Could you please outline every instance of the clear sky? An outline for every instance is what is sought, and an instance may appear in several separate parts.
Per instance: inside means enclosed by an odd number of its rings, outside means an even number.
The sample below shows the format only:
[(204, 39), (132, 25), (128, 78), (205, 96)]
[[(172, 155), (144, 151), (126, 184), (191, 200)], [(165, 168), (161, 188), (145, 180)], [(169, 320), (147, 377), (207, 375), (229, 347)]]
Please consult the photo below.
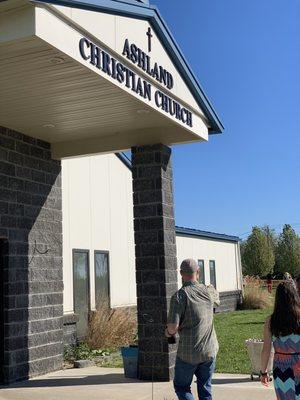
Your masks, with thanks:
[(177, 225), (240, 235), (250, 231), (253, 225), (269, 224), (279, 230), (284, 223), (291, 223), (300, 233), (300, 131), (298, 119), (300, 115), (300, 0), (152, 0), (158, 7), (197, 77), (225, 126), (224, 134), (211, 136), (208, 143), (174, 146), (175, 209)]

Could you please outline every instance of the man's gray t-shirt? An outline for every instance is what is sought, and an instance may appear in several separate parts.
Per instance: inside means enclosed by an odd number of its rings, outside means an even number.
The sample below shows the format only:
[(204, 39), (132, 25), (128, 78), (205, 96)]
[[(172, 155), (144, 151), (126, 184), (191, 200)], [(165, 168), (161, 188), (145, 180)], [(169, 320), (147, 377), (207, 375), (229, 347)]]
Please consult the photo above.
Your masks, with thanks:
[(168, 323), (179, 324), (179, 342), (177, 356), (183, 361), (194, 365), (206, 362), (216, 357), (219, 347), (213, 323), (214, 305), (219, 305), (219, 294), (212, 286), (208, 287), (195, 281), (190, 281), (183, 284), (182, 288), (173, 295), (171, 299), (168, 321)]

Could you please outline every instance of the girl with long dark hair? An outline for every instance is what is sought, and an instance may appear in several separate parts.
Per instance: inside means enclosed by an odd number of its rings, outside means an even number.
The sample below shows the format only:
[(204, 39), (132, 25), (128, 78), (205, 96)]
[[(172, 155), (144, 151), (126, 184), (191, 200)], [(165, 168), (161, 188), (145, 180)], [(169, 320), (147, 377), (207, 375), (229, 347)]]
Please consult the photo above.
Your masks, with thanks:
[(261, 370), (261, 381), (263, 385), (269, 386), (270, 378), (268, 374), (267, 367), (270, 356), (273, 342), (275, 353), (274, 357), (273, 376), (277, 399), (282, 400), (300, 400), (300, 299), (294, 281), (286, 281), (279, 284), (276, 293), (274, 310), (272, 315), (267, 320), (265, 324), (264, 335), (264, 345), (261, 358), (262, 369)]

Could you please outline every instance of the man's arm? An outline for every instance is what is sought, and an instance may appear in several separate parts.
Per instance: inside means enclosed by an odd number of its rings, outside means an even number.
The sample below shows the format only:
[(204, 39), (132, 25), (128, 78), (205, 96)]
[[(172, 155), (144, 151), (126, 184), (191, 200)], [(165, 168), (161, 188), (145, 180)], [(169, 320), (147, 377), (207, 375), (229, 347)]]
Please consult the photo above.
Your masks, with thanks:
[(178, 332), (180, 320), (182, 315), (182, 305), (180, 301), (179, 294), (178, 292), (173, 295), (171, 299), (169, 312), (168, 316), (168, 320), (167, 327), (165, 331), (165, 336), (167, 337), (171, 337), (175, 335)]
[(220, 304), (220, 300), (218, 291), (215, 289), (213, 285), (209, 285), (207, 288), (210, 296), (212, 299), (214, 303), (214, 306), (218, 307)]

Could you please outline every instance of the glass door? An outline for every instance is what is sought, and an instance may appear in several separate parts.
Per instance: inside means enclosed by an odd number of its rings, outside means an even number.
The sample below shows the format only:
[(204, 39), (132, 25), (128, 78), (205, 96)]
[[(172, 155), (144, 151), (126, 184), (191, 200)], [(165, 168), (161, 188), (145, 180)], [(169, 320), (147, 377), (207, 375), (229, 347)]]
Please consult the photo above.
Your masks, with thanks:
[(199, 272), (199, 283), (204, 284), (205, 284), (205, 273), (204, 260), (198, 260)]
[(109, 306), (110, 299), (109, 288), (109, 256), (108, 252), (102, 251), (95, 251), (94, 257), (95, 265), (95, 284), (96, 306), (98, 309), (99, 305), (105, 303), (105, 305)]
[(90, 307), (89, 282), (89, 252), (85, 250), (73, 250), (73, 279), (74, 307), (74, 312), (78, 315), (79, 319), (77, 323), (77, 338), (80, 340), (85, 338), (87, 334), (88, 328), (88, 323)]
[(210, 262), (209, 260), (210, 277), (210, 284), (214, 286), (216, 288), (217, 288), (216, 283), (216, 269), (215, 262), (216, 261), (212, 260)]

